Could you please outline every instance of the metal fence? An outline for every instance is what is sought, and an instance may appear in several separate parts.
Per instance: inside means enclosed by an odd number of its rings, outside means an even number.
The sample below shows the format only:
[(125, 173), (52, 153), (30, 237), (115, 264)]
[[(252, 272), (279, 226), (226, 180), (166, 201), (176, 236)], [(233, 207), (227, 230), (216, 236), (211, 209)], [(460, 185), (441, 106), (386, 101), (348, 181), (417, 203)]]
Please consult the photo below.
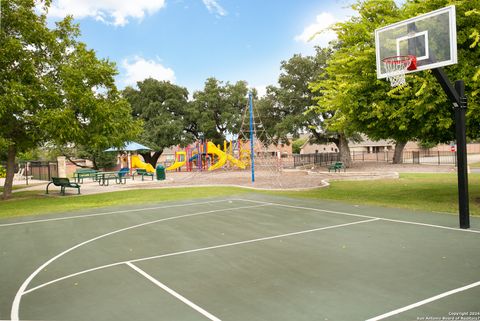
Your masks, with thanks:
[(339, 153), (317, 153), (313, 154), (299, 154), (293, 155), (294, 161), (294, 167), (309, 165), (327, 165), (340, 160), (340, 157)]
[[(446, 151), (419, 150), (421, 151), (403, 151), (401, 159), (401, 163), (408, 164), (418, 164), (441, 165), (456, 165), (456, 152)], [(358, 161), (366, 162), (370, 161), (381, 162), (387, 162), (392, 163), (393, 161), (394, 151), (386, 151), (384, 152), (375, 153), (359, 152), (352, 152), (351, 155), (353, 161)]]
[[(406, 151), (402, 153), (401, 163), (408, 164), (448, 165), (456, 165), (456, 152), (442, 151), (421, 150), (419, 151)], [(309, 165), (327, 165), (340, 160), (340, 156), (339, 153), (317, 153), (315, 154), (303, 154), (293, 155), (295, 167)], [(394, 151), (386, 151), (384, 152), (373, 153), (363, 152), (351, 152), (351, 158), (353, 162), (379, 162), (392, 163), (393, 161)]]

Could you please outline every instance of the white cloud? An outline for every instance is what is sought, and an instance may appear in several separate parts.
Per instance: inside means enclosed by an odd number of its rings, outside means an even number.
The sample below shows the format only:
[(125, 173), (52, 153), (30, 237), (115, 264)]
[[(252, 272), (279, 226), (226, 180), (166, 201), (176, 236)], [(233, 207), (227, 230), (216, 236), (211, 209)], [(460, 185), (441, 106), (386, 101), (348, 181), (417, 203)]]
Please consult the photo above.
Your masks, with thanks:
[(258, 85), (256, 86), (253, 87), (257, 90), (257, 92), (259, 98), (262, 97), (266, 96), (267, 90), (267, 85)]
[(97, 20), (108, 24), (112, 24), (116, 26), (124, 26), (129, 22), (129, 18), (132, 18), (141, 20), (147, 14), (152, 14), (159, 10), (165, 6), (165, 0), (78, 0), (54, 0), (49, 11), (49, 17), (58, 18), (62, 18), (68, 15), (73, 15), (75, 18), (80, 19), (88, 17), (92, 17)]
[(175, 82), (175, 75), (174, 71), (170, 68), (165, 67), (160, 63), (154, 60), (147, 60), (139, 56), (135, 56), (132, 61), (125, 59), (122, 62), (122, 66), (125, 70), (125, 74), (121, 78), (121, 80), (124, 85), (128, 85), (135, 86), (138, 81), (142, 81), (147, 78), (153, 78), (162, 81), (168, 81)]
[(212, 13), (216, 14), (220, 16), (225, 16), (229, 13), (216, 1), (218, 0), (202, 0), (204, 4), (207, 8), (210, 13)]
[(340, 21), (330, 13), (326, 12), (322, 12), (321, 14), (317, 15), (315, 22), (311, 24), (304, 28), (303, 32), (299, 35), (295, 36), (295, 40), (300, 42), (309, 43), (316, 45), (327, 46), (330, 41), (336, 39), (336, 35), (335, 32), (329, 29), (332, 25)]

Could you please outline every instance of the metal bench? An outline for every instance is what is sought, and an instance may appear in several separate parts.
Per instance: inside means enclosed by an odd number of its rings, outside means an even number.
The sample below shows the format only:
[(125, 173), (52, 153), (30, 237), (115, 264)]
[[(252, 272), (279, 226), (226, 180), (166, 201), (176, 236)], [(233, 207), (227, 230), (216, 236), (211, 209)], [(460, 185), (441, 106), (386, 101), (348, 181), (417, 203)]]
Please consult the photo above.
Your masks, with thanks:
[(138, 168), (135, 172), (132, 177), (134, 180), (135, 175), (140, 175), (142, 177), (142, 181), (143, 181), (145, 176), (151, 176), (152, 180), (154, 179), (154, 173), (147, 172), (147, 170), (146, 169), (142, 169)]
[(67, 178), (52, 177), (52, 181), (47, 184), (46, 190), (46, 194), (49, 194), (48, 189), (50, 184), (53, 184), (61, 188), (60, 193), (61, 191), (61, 195), (65, 195), (65, 190), (67, 187), (70, 188), (75, 188), (78, 190), (78, 194), (80, 194), (80, 185), (77, 183), (73, 183)]
[(336, 172), (339, 171), (339, 172), (343, 169), (344, 173), (346, 170), (346, 169), (345, 165), (341, 162), (336, 162), (334, 163), (329, 165), (328, 167), (328, 171), (331, 172), (333, 169), (335, 173)]

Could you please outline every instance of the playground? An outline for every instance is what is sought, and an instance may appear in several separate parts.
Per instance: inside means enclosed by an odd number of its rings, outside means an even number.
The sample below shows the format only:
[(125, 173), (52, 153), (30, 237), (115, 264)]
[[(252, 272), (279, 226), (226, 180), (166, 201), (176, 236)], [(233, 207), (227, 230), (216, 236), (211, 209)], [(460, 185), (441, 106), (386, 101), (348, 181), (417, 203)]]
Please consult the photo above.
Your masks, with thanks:
[(2, 294), (0, 301), (0, 318), (15, 320), (135, 320), (365, 320), (415, 320), (428, 317), (448, 317), (455, 313), (466, 313), (473, 318), (463, 320), (478, 320), (479, 274), (480, 221), (474, 216), (471, 230), (457, 229), (457, 217), (390, 209), (347, 205), (334, 202), (292, 199), (245, 194), (240, 198), (234, 197), (136, 206), (51, 215), (47, 217), (2, 220), (0, 225), (2, 250), (1, 270), (10, 272), (1, 274)]

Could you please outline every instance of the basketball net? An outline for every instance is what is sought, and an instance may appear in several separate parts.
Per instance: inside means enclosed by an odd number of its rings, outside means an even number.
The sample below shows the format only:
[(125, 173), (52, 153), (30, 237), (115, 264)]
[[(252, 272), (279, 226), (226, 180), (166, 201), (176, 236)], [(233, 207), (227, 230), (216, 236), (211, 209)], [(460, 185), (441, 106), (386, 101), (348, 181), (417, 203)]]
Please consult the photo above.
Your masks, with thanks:
[(416, 57), (412, 55), (408, 55), (406, 56), (398, 56), (388, 57), (382, 60), (385, 69), (387, 73), (387, 78), (390, 82), (392, 87), (404, 86), (406, 83), (405, 75), (408, 70), (416, 70)]

